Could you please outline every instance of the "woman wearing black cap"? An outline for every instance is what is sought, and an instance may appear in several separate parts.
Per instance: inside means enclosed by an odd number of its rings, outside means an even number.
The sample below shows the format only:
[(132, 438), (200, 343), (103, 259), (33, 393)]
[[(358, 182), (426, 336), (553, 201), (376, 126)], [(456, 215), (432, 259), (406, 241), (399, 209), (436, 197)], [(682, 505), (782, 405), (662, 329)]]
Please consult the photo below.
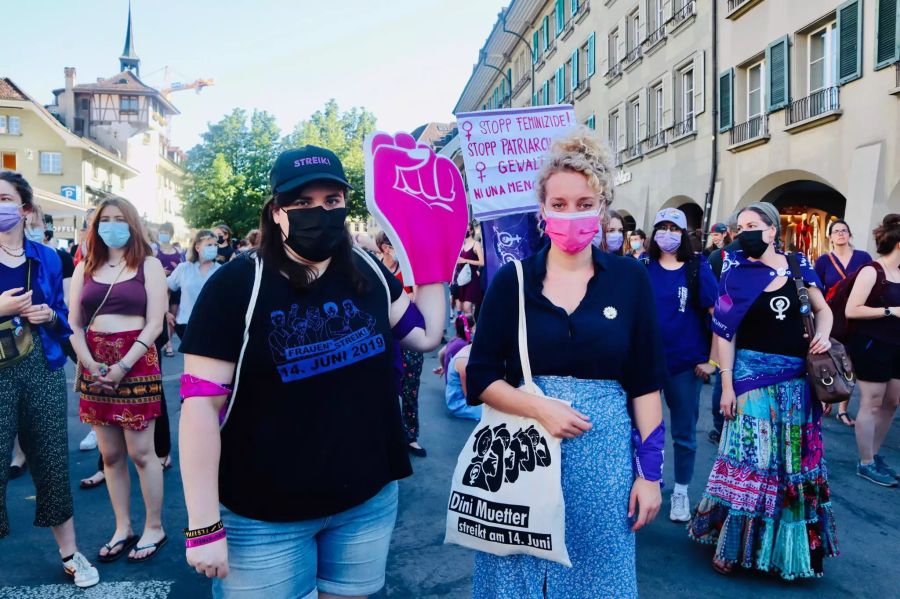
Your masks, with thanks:
[[(262, 209), (258, 260), (235, 259), (209, 279), (196, 303), (181, 349), (186, 355), (182, 386), (181, 465), (189, 518), (187, 560), (197, 571), (216, 578), (214, 596), (258, 597), (263, 590), (274, 597), (365, 596), (380, 590), (397, 509), (397, 480), (411, 474), (393, 375), (394, 343), (419, 351), (430, 351), (440, 343), (445, 315), (443, 285), (417, 286), (416, 304), (411, 303), (400, 282), (368, 254), (354, 248), (345, 226), (348, 184), (338, 157), (326, 149), (308, 146), (280, 154), (270, 175), (274, 194)], [(219, 300), (225, 293), (238, 298), (234, 303)]]

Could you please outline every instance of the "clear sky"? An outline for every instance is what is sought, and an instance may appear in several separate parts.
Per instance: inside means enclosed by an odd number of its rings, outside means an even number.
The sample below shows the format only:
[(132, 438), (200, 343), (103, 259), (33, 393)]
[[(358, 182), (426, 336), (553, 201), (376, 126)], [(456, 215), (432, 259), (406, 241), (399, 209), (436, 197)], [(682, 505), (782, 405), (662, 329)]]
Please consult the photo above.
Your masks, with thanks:
[[(234, 107), (265, 109), (275, 115), (284, 133), (334, 97), (343, 109), (361, 105), (376, 114), (379, 128), (390, 131), (410, 130), (428, 121), (447, 121), (499, 12), (510, 0), (132, 0), (135, 46), (141, 61), (141, 77), (146, 83), (161, 87), (165, 80), (163, 67), (171, 67), (170, 81), (191, 81), (198, 78), (215, 78), (216, 84), (196, 95), (192, 90), (175, 93), (170, 98), (182, 113), (173, 123), (173, 142), (186, 149), (197, 143), (208, 122), (215, 122)], [(128, 0), (80, 0), (8, 1), (2, 2), (4, 48), (0, 55), (0, 76), (7, 76), (44, 105), (52, 100), (51, 89), (63, 87), (65, 66), (76, 66), (76, 84), (116, 75), (123, 46), (128, 6)]]

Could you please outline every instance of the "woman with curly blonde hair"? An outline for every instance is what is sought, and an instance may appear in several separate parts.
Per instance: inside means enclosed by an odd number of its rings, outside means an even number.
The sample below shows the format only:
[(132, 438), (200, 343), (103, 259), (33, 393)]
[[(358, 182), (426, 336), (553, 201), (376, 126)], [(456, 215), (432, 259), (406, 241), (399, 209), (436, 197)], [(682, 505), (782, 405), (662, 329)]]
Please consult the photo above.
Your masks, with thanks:
[(518, 299), (518, 277), (515, 263), (500, 268), (486, 294), (467, 371), (468, 399), (473, 405), (483, 402), (500, 411), (537, 419), (551, 435), (562, 438), (562, 485), (566, 521), (565, 538), (572, 568), (525, 555), (501, 556), (476, 554), (473, 586), (473, 597), (637, 597), (634, 532), (650, 522), (659, 511), (663, 432), (660, 390), (666, 372), (649, 278), (642, 264), (591, 246), (612, 196), (612, 168), (608, 150), (592, 131), (582, 127), (553, 143), (535, 185), (550, 245), (521, 262), (530, 363), (535, 382), (546, 396), (570, 402), (554, 401), (518, 390), (522, 375), (517, 339)]

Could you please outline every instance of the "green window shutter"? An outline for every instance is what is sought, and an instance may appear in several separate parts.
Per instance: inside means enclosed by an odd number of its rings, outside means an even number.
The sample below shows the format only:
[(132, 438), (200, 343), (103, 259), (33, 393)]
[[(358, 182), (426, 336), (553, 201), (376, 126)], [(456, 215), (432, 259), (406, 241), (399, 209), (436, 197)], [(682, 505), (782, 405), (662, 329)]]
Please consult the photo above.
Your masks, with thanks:
[(565, 24), (564, 0), (556, 0), (555, 17), (556, 25), (556, 29), (555, 34), (557, 38), (561, 33)]
[(579, 0), (571, 0), (570, 9), (570, 15), (573, 16), (577, 14), (579, 6)]
[(850, 0), (837, 8), (838, 63), (838, 84), (843, 85), (862, 77), (862, 2), (858, 0)]
[(542, 49), (546, 52), (549, 46), (549, 16), (545, 15), (543, 18), (542, 26), (541, 30), (542, 34)]
[(593, 114), (588, 117), (586, 125), (591, 129), (594, 130), (596, 129), (596, 122), (595, 115)]
[(556, 88), (557, 86), (556, 95), (556, 103), (561, 102), (565, 94), (565, 65), (563, 64), (558, 68), (557, 73)]
[(734, 80), (734, 69), (732, 68), (719, 74), (719, 92), (718, 96), (719, 104), (719, 124), (718, 128), (720, 133), (730, 130), (734, 125), (733, 102)]
[(767, 70), (766, 77), (766, 89), (767, 111), (771, 113), (787, 106), (790, 102), (790, 39), (786, 36), (769, 45), (766, 50), (765, 61)]
[(532, 106), (536, 106), (539, 104), (538, 101), (538, 94), (536, 91), (532, 96)]
[(876, 70), (886, 67), (900, 60), (900, 0), (879, 0), (876, 9)]
[(545, 81), (542, 85), (542, 105), (548, 105), (549, 103), (550, 90), (549, 85), (549, 81)]
[(596, 64), (595, 33), (592, 32), (588, 38), (587, 55), (587, 76), (589, 77), (594, 76)]
[(507, 90), (507, 92), (511, 97), (512, 94), (512, 88), (511, 90), (512, 82), (512, 72), (511, 68), (507, 68), (507, 85), (511, 88)]
[(572, 70), (571, 85), (571, 89), (574, 90), (578, 87), (580, 77), (578, 61), (579, 61), (579, 49), (577, 48), (573, 51), (572, 58)]
[(540, 51), (539, 45), (540, 41), (540, 35), (538, 29), (533, 33), (532, 44), (532, 58), (533, 64), (537, 64)]

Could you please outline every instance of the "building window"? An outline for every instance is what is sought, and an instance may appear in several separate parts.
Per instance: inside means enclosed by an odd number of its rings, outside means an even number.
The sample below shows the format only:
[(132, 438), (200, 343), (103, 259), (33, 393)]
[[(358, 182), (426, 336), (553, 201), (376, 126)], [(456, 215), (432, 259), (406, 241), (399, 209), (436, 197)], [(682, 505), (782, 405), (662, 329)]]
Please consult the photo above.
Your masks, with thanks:
[(836, 23), (832, 22), (810, 34), (809, 39), (808, 95), (812, 95), (816, 91), (835, 86), (837, 79), (837, 46)]
[(650, 124), (649, 131), (655, 136), (664, 130), (664, 103), (663, 86), (661, 82), (651, 88), (650, 97), (650, 108), (649, 112), (650, 120)]
[(20, 128), (20, 117), (16, 116), (9, 116), (7, 119), (7, 133), (11, 135), (18, 135), (21, 133)]
[(2, 152), (2, 168), (6, 170), (17, 171), (17, 158), (15, 152)]
[(694, 73), (693, 68), (689, 68), (680, 72), (681, 91), (681, 120), (685, 122), (692, 122), (694, 114)]
[(663, 0), (647, 0), (648, 28), (648, 33), (652, 33), (655, 32), (663, 26), (665, 22), (663, 4)]
[(550, 78), (549, 83), (549, 88), (553, 90), (553, 98), (551, 102), (549, 98), (545, 98), (545, 104), (556, 104), (560, 101), (559, 92), (559, 85), (558, 81), (559, 71), (557, 70), (555, 74)]
[(618, 110), (617, 112), (610, 113), (609, 122), (609, 143), (614, 155), (619, 151), (618, 144), (620, 126)]
[(640, 39), (640, 24), (639, 11), (636, 10), (628, 16), (628, 36), (627, 43), (629, 50), (633, 50), (639, 47), (643, 40)]
[(137, 114), (139, 110), (139, 98), (136, 96), (120, 96), (120, 114)]
[(565, 0), (556, 0), (555, 12), (556, 36), (558, 37), (561, 33), (565, 25)]
[(641, 113), (641, 108), (639, 99), (635, 99), (629, 102), (627, 130), (628, 136), (628, 144), (629, 148), (635, 147), (640, 141)]
[(8, 125), (7, 116), (3, 115), (0, 115), (0, 134), (4, 134), (8, 133)]
[(39, 152), (40, 168), (40, 174), (62, 174), (61, 161), (61, 152), (47, 152), (41, 151)]
[(89, 110), (90, 106), (90, 100), (86, 98), (82, 98), (80, 102), (81, 110), (85, 111)]
[(595, 33), (593, 31), (589, 36), (585, 50), (583, 53), (586, 57), (587, 65), (586, 71), (587, 77), (593, 76), (595, 71), (596, 65)]
[(541, 32), (542, 42), (542, 48), (545, 53), (549, 47), (549, 16), (545, 15), (542, 22)]
[(747, 103), (747, 116), (748, 120), (763, 114), (765, 110), (764, 81), (765, 65), (763, 60), (747, 69), (747, 86), (748, 90)]
[(609, 37), (609, 46), (608, 50), (609, 62), (610, 71), (619, 62), (618, 51), (619, 34), (618, 27), (610, 32)]

